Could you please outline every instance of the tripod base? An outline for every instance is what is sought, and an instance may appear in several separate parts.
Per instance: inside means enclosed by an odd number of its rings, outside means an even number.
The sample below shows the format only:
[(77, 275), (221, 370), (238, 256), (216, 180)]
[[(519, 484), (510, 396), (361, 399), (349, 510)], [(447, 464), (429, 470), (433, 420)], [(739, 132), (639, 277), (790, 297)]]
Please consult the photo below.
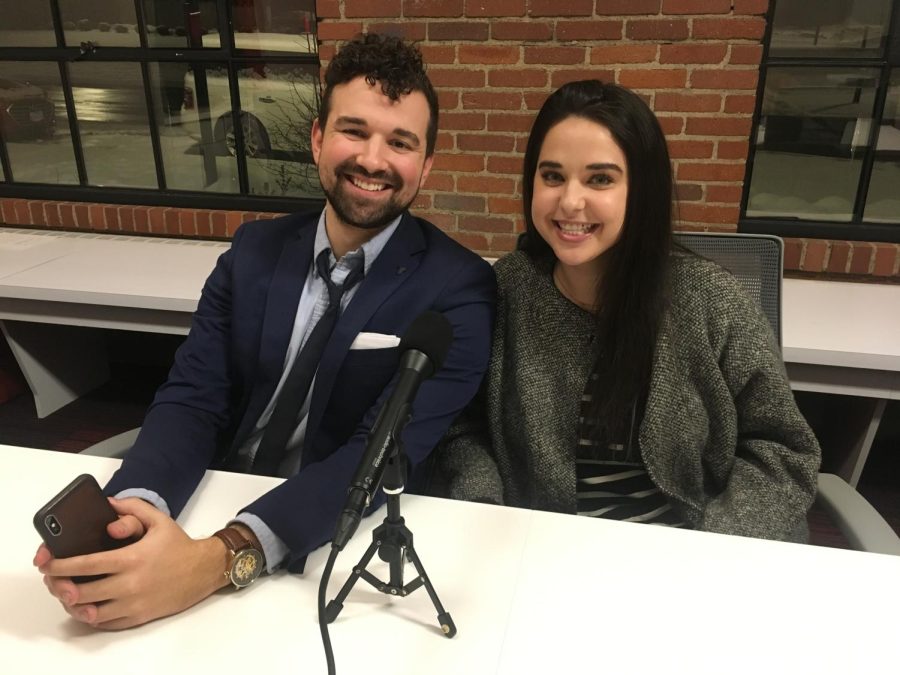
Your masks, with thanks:
[[(380, 592), (388, 595), (404, 597), (421, 587), (425, 587), (438, 613), (437, 617), (440, 628), (446, 637), (451, 638), (456, 635), (457, 629), (449, 613), (445, 611), (414, 549), (412, 532), (406, 528), (402, 517), (395, 519), (388, 517), (383, 524), (374, 530), (372, 542), (337, 595), (326, 607), (324, 616), (327, 623), (333, 623), (343, 608), (343, 603), (357, 581), (361, 578)], [(385, 583), (365, 569), (377, 551), (382, 560), (389, 563), (390, 573), (390, 581)], [(403, 570), (406, 560), (412, 561), (418, 576), (407, 584), (403, 584)]]

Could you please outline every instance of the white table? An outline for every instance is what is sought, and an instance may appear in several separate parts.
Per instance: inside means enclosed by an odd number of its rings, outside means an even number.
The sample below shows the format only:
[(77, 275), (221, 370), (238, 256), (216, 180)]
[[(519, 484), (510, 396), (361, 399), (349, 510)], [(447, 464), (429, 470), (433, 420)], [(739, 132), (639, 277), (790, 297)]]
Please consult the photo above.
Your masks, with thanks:
[[(205, 280), (228, 243), (85, 233), (64, 233), (0, 228), (0, 324), (34, 395), (38, 415), (42, 418), (109, 379), (102, 329), (118, 329), (186, 335)], [(793, 389), (858, 397), (851, 415), (828, 434), (842, 449), (843, 465), (836, 471), (853, 485), (857, 485), (888, 399), (900, 398), (900, 286), (785, 279), (783, 291), (783, 354)]]
[[(339, 673), (474, 675), (589, 672), (630, 673), (752, 674), (767, 673), (805, 674), (896, 673), (900, 662), (895, 646), (900, 627), (900, 557), (773, 542), (418, 497), (405, 496), (401, 505), (420, 557), (459, 633), (447, 640), (436, 627), (435, 612), (423, 588), (404, 599), (388, 598), (359, 583), (330, 630)], [(311, 554), (304, 576), (277, 574), (240, 593), (224, 591), (180, 615), (120, 633), (98, 633), (71, 621), (47, 592), (30, 563), (38, 540), (29, 521), (38, 507), (79, 472), (93, 473), (103, 483), (118, 464), (117, 460), (0, 446), (0, 456), (11, 469), (0, 473), (0, 502), (7, 544), (0, 566), (0, 672), (57, 675), (61, 672), (139, 674), (216, 672), (325, 673), (314, 600), (326, 550)], [(190, 535), (208, 535), (236, 510), (276, 483), (275, 479), (210, 471), (180, 520)], [(338, 559), (328, 597), (332, 598), (370, 541), (370, 533), (382, 515), (364, 520), (356, 537)]]
[(900, 285), (858, 283), (794, 279), (783, 279), (783, 354), (785, 362), (790, 364), (792, 385), (798, 390), (900, 399)]
[(874, 284), (793, 279), (784, 279), (783, 284), (783, 355), (793, 390), (845, 395), (859, 398), (855, 404), (847, 406), (847, 413), (826, 435), (850, 446), (837, 472), (855, 488), (859, 480), (888, 400), (900, 400), (900, 285)]
[(38, 232), (28, 230), (0, 229), (0, 324), (34, 396), (38, 415), (42, 418), (106, 381), (109, 375), (101, 328), (186, 335), (204, 283), (220, 254), (228, 249), (229, 243), (82, 233)]

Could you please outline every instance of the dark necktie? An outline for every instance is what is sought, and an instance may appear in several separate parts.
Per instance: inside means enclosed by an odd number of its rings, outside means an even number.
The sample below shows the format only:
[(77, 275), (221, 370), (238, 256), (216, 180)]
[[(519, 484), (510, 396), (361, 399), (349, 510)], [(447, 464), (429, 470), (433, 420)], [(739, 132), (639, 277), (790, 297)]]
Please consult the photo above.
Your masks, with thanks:
[(351, 289), (363, 276), (363, 256), (354, 257), (349, 262), (350, 269), (342, 285), (338, 286), (331, 279), (329, 267), (329, 250), (325, 249), (316, 258), (316, 271), (327, 286), (329, 305), (313, 329), (295, 361), (278, 397), (275, 407), (265, 428), (253, 462), (252, 473), (263, 475), (276, 475), (279, 466), (284, 457), (287, 444), (296, 427), (299, 413), (308, 394), (323, 352), (341, 311), (341, 301), (343, 294)]

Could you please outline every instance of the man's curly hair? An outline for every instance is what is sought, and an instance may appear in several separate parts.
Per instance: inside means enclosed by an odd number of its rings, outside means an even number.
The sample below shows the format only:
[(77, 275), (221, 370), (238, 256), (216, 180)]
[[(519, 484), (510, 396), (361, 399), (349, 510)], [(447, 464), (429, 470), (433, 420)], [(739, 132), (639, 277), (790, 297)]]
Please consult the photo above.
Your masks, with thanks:
[(369, 33), (344, 44), (328, 65), (325, 75), (325, 88), (319, 112), (319, 123), (324, 129), (329, 114), (332, 91), (335, 86), (349, 82), (362, 75), (371, 86), (380, 83), (383, 94), (395, 101), (402, 96), (418, 91), (424, 95), (428, 103), (430, 115), (426, 136), (426, 155), (430, 156), (433, 152), (436, 140), (438, 121), (438, 102), (436, 93), (426, 73), (421, 54), (414, 45), (406, 43), (400, 38)]

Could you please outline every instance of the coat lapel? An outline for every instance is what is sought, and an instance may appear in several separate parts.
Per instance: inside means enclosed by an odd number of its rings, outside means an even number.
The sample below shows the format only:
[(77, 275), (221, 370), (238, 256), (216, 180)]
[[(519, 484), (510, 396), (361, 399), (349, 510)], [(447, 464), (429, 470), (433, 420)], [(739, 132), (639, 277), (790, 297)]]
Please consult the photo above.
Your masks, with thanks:
[(405, 213), (397, 229), (372, 265), (358, 290), (340, 318), (322, 357), (316, 376), (307, 424), (306, 439), (314, 438), (335, 382), (336, 377), (354, 339), (363, 329), (378, 309), (413, 273), (420, 263), (422, 253), (425, 249), (425, 240), (420, 227), (408, 213)]
[(284, 369), (284, 361), (290, 339), (299, 302), (312, 259), (316, 232), (315, 221), (304, 226), (297, 235), (288, 239), (282, 249), (266, 298), (266, 305), (261, 332), (258, 368), (248, 406), (235, 439), (241, 442), (248, 435), (273, 394)]
[[(649, 390), (639, 435), (640, 448), (645, 467), (652, 480), (663, 494), (681, 504), (684, 513), (690, 522), (697, 523), (702, 507), (689, 494), (702, 494), (702, 475), (685, 475), (684, 447), (679, 447), (679, 439), (675, 438), (671, 430), (679, 428), (685, 409), (680, 398), (688, 387), (682, 385), (680, 369), (676, 355), (677, 346), (672, 344), (673, 336), (671, 310), (663, 316), (655, 348)], [(700, 486), (695, 489), (685, 490), (679, 483), (668, 480), (673, 476), (678, 476), (681, 482), (688, 481)]]

